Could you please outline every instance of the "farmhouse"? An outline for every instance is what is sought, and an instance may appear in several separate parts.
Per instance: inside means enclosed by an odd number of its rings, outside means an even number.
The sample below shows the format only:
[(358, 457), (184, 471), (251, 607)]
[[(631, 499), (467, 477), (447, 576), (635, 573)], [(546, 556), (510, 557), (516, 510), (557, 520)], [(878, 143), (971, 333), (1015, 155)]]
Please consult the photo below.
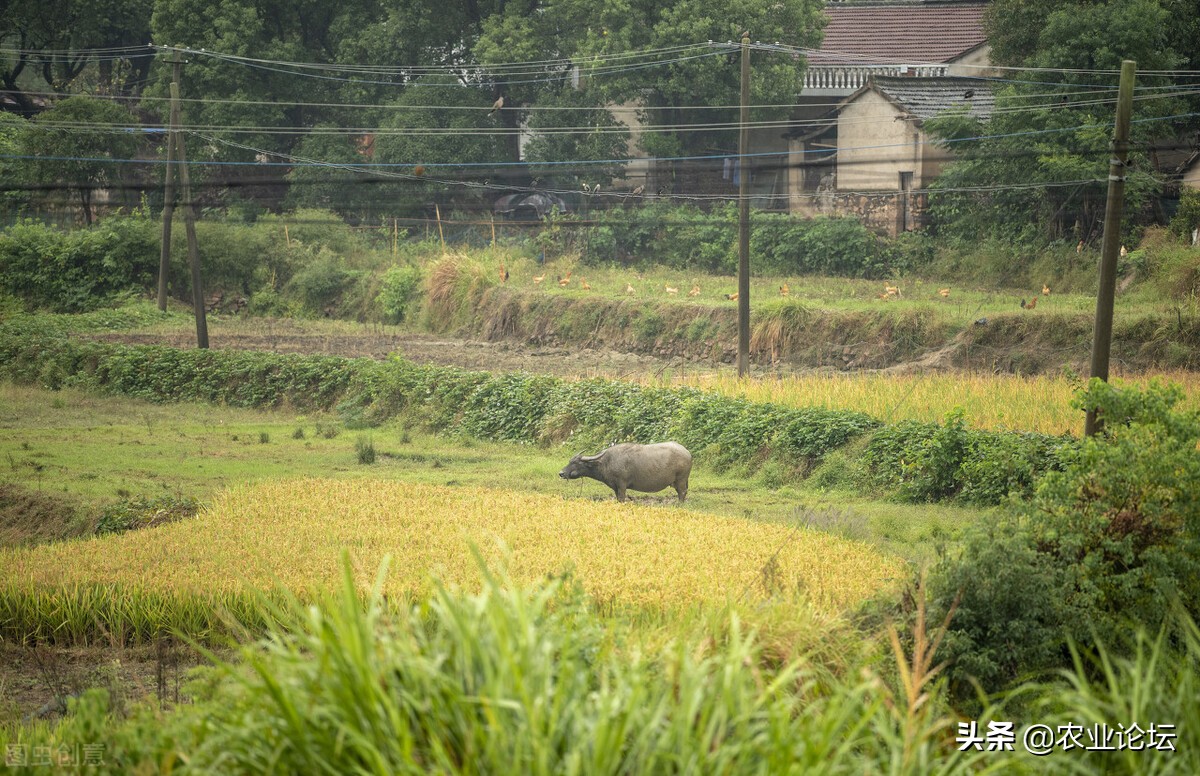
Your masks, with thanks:
[(784, 134), (788, 171), (787, 210), (800, 214), (842, 214), (862, 216), (872, 228), (892, 234), (919, 227), (925, 200), (918, 192), (937, 176), (949, 154), (931, 145), (922, 127), (925, 120), (946, 109), (963, 109), (986, 120), (994, 104), (991, 87), (978, 77), (989, 75), (989, 49), (983, 25), (987, 2), (940, 2), (936, 0), (911, 0), (907, 2), (831, 3), (827, 10), (829, 21), (821, 48), (810, 56), (804, 89), (798, 101), (793, 128)]
[[(833, 124), (796, 139), (800, 155), (807, 160), (798, 169), (810, 176), (820, 174), (815, 187), (794, 192), (790, 202), (792, 212), (829, 215), (848, 212), (862, 216), (870, 227), (893, 235), (919, 227), (925, 207), (925, 196), (922, 192), (951, 158), (949, 150), (935, 144), (924, 128), (924, 123), (935, 115), (958, 110), (986, 122), (994, 109), (993, 83), (984, 79), (953, 77), (903, 77), (873, 76), (862, 86), (836, 106)], [(822, 153), (832, 146), (833, 153)]]
[[(800, 214), (839, 213), (865, 216), (873, 227), (890, 233), (918, 226), (922, 204), (905, 192), (921, 188), (936, 175), (946, 156), (926, 146), (920, 123), (942, 108), (964, 103), (972, 110), (990, 109), (992, 94), (973, 79), (989, 74), (989, 51), (982, 21), (988, 4), (985, 0), (870, 0), (858, 3), (834, 0), (824, 9), (828, 20), (821, 48), (807, 55), (808, 65), (787, 132), (774, 128), (753, 128), (750, 133), (750, 190), (754, 206)], [(640, 127), (633, 104), (613, 111), (632, 131), (631, 151), (635, 159), (627, 168), (627, 186), (685, 188), (690, 193), (732, 193), (741, 177), (733, 148), (726, 158), (665, 166), (635, 157)], [(868, 172), (861, 150), (867, 146), (879, 169)], [(869, 175), (865, 181), (848, 172), (852, 166)], [(911, 82), (915, 89), (900, 89), (899, 81)], [(974, 98), (956, 99), (972, 89)]]

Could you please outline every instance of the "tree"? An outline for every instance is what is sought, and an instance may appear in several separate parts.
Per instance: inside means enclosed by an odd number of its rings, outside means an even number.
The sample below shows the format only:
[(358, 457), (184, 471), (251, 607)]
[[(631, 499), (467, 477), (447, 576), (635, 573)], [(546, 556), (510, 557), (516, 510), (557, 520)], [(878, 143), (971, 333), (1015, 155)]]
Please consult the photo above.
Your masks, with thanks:
[(24, 165), (20, 159), (12, 158), (22, 155), (21, 137), (25, 130), (26, 122), (18, 116), (7, 113), (0, 113), (0, 214), (18, 213), (28, 200), (23, 172)]
[(97, 191), (122, 184), (130, 175), (130, 161), (134, 159), (139, 143), (140, 127), (135, 117), (125, 108), (110, 101), (91, 97), (76, 96), (68, 98), (33, 118), (27, 125), (20, 138), (21, 153), (35, 158), (28, 163), (26, 177), (47, 185), (47, 195), (52, 191), (74, 191), (78, 197), (85, 223), (92, 224), (94, 195)]
[(0, 82), (12, 100), (11, 109), (28, 117), (39, 111), (38, 92), (50, 91), (64, 93), (86, 89), (117, 96), (136, 96), (141, 92), (151, 61), (149, 20), (154, 0), (9, 0), (0, 16), (0, 39), (14, 47), (14, 51), (0, 58)]
[(378, 198), (391, 199), (393, 204), (376, 206), (413, 214), (427, 211), (435, 202), (447, 203), (451, 195), (458, 202), (474, 200), (504, 186), (501, 177), (508, 168), (494, 168), (489, 165), (501, 157), (500, 136), (486, 109), (494, 102), (490, 93), (481, 88), (444, 76), (425, 76), (407, 89), (392, 106), (391, 115), (383, 120), (381, 134), (374, 141), (374, 160), (382, 166), (377, 172), (392, 182), (379, 185)]
[[(1013, 0), (997, 0), (990, 11), (988, 32), (999, 64), (1036, 68), (997, 93), (997, 109), (988, 123), (980, 123), (959, 112), (928, 121), (926, 127), (960, 158), (934, 182), (930, 204), (935, 228), (949, 235), (976, 240), (981, 234), (1009, 240), (1093, 239), (1099, 236), (1103, 214), (1117, 75), (1122, 59), (1135, 59), (1140, 72), (1171, 70), (1185, 61), (1168, 33), (1168, 13), (1161, 0), (1116, 0), (1049, 5)], [(1136, 102), (1133, 136), (1135, 150), (1126, 183), (1127, 211), (1132, 221), (1160, 190), (1148, 157), (1137, 150), (1153, 139), (1179, 132), (1182, 124), (1169, 117), (1188, 112), (1182, 101), (1169, 95), (1170, 80), (1159, 73), (1138, 76), (1139, 93), (1152, 96), (1158, 87), (1161, 95)]]
[(306, 136), (296, 149), (297, 165), (291, 168), (287, 176), (290, 185), (287, 201), (289, 207), (306, 207), (333, 211), (352, 220), (359, 220), (370, 215), (378, 202), (380, 181), (386, 181), (362, 166), (369, 161), (362, 143), (363, 136), (349, 135), (327, 125), (322, 125)]
[[(679, 110), (683, 107), (728, 106), (738, 103), (740, 72), (736, 51), (707, 44), (736, 40), (743, 29), (752, 30), (752, 39), (805, 47), (818, 45), (824, 20), (819, 0), (734, 0), (730, 3), (716, 3), (711, 0), (681, 0), (668, 4), (637, 0), (630, 2), (575, 0), (548, 0), (544, 2), (510, 4), (503, 14), (487, 19), (476, 50), (482, 64), (519, 60), (561, 60), (557, 68), (547, 66), (542, 74), (510, 78), (509, 94), (524, 89), (526, 104), (536, 104), (548, 90), (557, 90), (577, 67), (579, 76), (596, 95), (596, 103), (634, 101), (643, 109), (645, 121), (657, 124), (701, 124), (737, 122), (737, 109)], [(788, 54), (762, 53), (752, 71), (751, 99), (753, 103), (791, 105), (799, 91), (805, 62)], [(655, 155), (699, 154), (715, 146), (731, 147), (736, 138), (735, 128), (689, 132), (647, 133), (642, 140), (643, 149)], [(674, 49), (674, 53), (639, 58), (609, 59), (612, 55), (647, 49)], [(788, 108), (754, 110), (753, 119), (783, 118)]]
[[(629, 132), (627, 127), (615, 119), (610, 111), (604, 109), (597, 91), (565, 86), (556, 93), (548, 92), (539, 99), (536, 107), (557, 109), (532, 112), (526, 124), (531, 135), (525, 149), (525, 158), (531, 162), (531, 173), (539, 179), (556, 181), (556, 187), (577, 189), (582, 182), (607, 183), (622, 173), (623, 161), (629, 158)], [(587, 161), (606, 162), (597, 164), (570, 164)]]

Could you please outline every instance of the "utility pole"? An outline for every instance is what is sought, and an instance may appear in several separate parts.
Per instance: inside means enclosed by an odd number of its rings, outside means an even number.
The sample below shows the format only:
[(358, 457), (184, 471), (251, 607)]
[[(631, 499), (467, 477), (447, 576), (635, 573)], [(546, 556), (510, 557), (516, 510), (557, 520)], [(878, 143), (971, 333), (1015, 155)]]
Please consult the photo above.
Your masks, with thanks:
[[(1128, 158), (1133, 89), (1136, 67), (1135, 61), (1123, 60), (1121, 69), (1111, 158), (1103, 235), (1090, 376), (1108, 382), (1117, 263), (1121, 238), (1124, 187), (1126, 178), (1126, 163)], [(1088, 410), (1085, 423), (1085, 435), (1092, 436), (1102, 429), (1103, 421), (1094, 410)]]
[[(166, 311), (172, 224), (175, 194), (174, 187), (175, 168), (174, 149), (174, 139), (179, 123), (178, 104), (172, 99), (170, 106), (169, 129), (167, 135), (167, 160), (164, 184), (164, 199), (157, 300), (159, 311)], [(174, 59), (167, 62), (173, 66), (175, 81), (179, 79), (179, 68), (183, 61)]]
[(739, 378), (746, 376), (749, 368), (750, 316), (749, 291), (749, 247), (750, 235), (749, 212), (749, 185), (750, 173), (747, 154), (749, 143), (749, 104), (750, 70), (749, 30), (742, 33), (741, 48), (740, 117), (739, 146), (739, 233), (738, 296), (738, 336), (737, 369)]
[[(183, 202), (187, 247), (191, 272), (193, 304), (197, 335), (197, 347), (203, 349), (209, 348), (204, 299), (195, 225), (196, 216), (192, 196), (183, 135), (177, 123), (172, 122), (172, 142)], [(171, 112), (173, 119), (178, 120), (179, 114), (181, 67), (182, 61), (177, 60), (173, 62), (173, 80), (170, 86)], [(169, 251), (169, 247), (164, 247), (163, 251)], [(160, 276), (160, 288), (163, 281)]]

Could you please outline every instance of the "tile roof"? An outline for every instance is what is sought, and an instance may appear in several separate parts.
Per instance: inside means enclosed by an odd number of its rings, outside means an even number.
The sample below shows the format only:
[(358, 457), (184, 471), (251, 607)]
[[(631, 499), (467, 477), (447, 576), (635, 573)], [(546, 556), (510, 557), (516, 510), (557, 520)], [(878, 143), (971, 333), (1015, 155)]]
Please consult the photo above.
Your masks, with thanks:
[(827, 4), (825, 12), (829, 19), (820, 50), (808, 56), (810, 65), (859, 64), (912, 64), (949, 62), (987, 41), (982, 22), (988, 2), (929, 2), (909, 0), (906, 2), (880, 2), (869, 4), (834, 2)]
[(873, 76), (867, 88), (874, 88), (901, 105), (913, 116), (921, 120), (931, 118), (950, 108), (966, 105), (970, 114), (984, 121), (989, 119), (995, 106), (994, 83), (985, 79), (957, 77), (917, 78)]

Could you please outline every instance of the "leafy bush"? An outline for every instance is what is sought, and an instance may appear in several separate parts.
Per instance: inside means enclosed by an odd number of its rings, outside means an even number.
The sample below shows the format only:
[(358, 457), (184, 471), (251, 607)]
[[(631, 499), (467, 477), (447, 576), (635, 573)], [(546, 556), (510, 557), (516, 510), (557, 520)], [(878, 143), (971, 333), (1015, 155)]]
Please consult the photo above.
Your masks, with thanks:
[(980, 431), (966, 428), (963, 410), (959, 408), (947, 414), (942, 424), (906, 421), (883, 427), (874, 434), (863, 456), (877, 486), (893, 489), (903, 500), (926, 501), (957, 497), (976, 504), (996, 504), (1013, 494), (1022, 498), (1031, 495), (1039, 477), (1046, 472), (1062, 467), (1062, 456), (1075, 444), (1069, 439), (1034, 433)]
[(1193, 230), (1200, 228), (1200, 190), (1188, 187), (1182, 187), (1179, 207), (1169, 225), (1169, 231), (1179, 239), (1185, 242), (1190, 243)]
[(418, 267), (406, 266), (393, 266), (384, 272), (377, 301), (384, 322), (396, 324), (404, 322), (414, 297), (422, 284), (422, 273)]
[(78, 312), (106, 306), (115, 294), (136, 287), (148, 287), (156, 282), (159, 250), (156, 226), (140, 210), (137, 214), (109, 217), (91, 228), (68, 231), (26, 220), (0, 233), (0, 291), (18, 297), (31, 309), (41, 308), (57, 312)]
[(1105, 432), (1059, 454), (1065, 466), (1042, 477), (1033, 500), (1020, 505), (1019, 516), (975, 530), (959, 554), (940, 563), (931, 584), (941, 612), (948, 611), (951, 600), (961, 592), (962, 600), (946, 642), (956, 662), (951, 674), (961, 680), (975, 676), (991, 690), (1028, 672), (1069, 665), (1068, 638), (1088, 652), (1100, 642), (1118, 653), (1129, 652), (1133, 633), (1169, 627), (1172, 602), (1179, 602), (1193, 620), (1200, 611), (1200, 466), (1200, 414), (1173, 409), (1182, 395), (1178, 388), (1119, 389), (1095, 379), (1075, 403), (1081, 409), (1097, 409), (1105, 420)]

